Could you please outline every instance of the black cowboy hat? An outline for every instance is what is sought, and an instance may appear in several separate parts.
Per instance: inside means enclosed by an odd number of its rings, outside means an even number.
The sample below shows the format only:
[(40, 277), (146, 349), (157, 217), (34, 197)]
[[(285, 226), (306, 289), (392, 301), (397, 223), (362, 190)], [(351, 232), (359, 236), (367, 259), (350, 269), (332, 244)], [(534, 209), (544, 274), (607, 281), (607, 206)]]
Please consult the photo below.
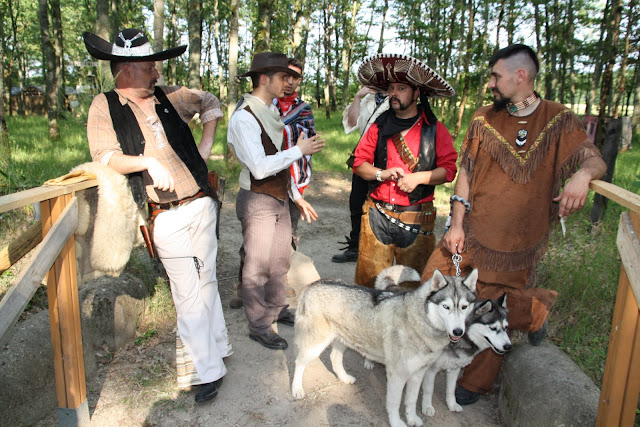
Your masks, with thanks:
[(141, 61), (161, 61), (179, 56), (186, 51), (187, 45), (177, 47), (154, 53), (151, 45), (148, 39), (142, 30), (133, 28), (124, 29), (117, 35), (114, 44), (108, 42), (97, 35), (87, 31), (83, 33), (83, 39), (88, 52), (96, 59), (112, 61), (140, 62)]
[(280, 71), (285, 72), (296, 78), (300, 78), (301, 75), (288, 67), (288, 60), (287, 56), (281, 53), (267, 52), (260, 52), (262, 53), (255, 54), (252, 61), (250, 70), (239, 76), (240, 78), (249, 77), (254, 74), (265, 73), (272, 71)]
[(358, 79), (364, 85), (380, 90), (386, 91), (391, 83), (402, 83), (419, 88), (429, 97), (446, 97), (455, 95), (455, 90), (441, 77), (425, 63), (417, 59), (410, 56), (397, 54), (386, 54), (382, 53), (366, 58), (359, 68), (358, 73)]

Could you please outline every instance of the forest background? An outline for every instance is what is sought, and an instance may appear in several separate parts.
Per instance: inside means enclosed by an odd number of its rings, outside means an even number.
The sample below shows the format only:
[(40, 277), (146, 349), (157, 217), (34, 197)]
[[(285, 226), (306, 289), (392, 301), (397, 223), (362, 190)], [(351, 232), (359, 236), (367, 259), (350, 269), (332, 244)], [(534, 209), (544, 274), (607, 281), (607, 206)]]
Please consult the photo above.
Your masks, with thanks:
[[(347, 171), (343, 163), (358, 137), (343, 135), (339, 116), (359, 87), (355, 72), (364, 58), (377, 52), (401, 53), (423, 59), (455, 88), (457, 96), (433, 101), (434, 110), (456, 138), (458, 149), (471, 113), (479, 106), (490, 102), (487, 60), (496, 49), (520, 42), (533, 46), (542, 62), (536, 88), (544, 98), (564, 103), (580, 115), (597, 115), (600, 125), (609, 117), (633, 116), (635, 146), (640, 145), (640, 25), (638, 0), (535, 0), (433, 0), (425, 3), (406, 0), (353, 1), (339, 0), (259, 0), (251, 3), (237, 0), (0, 0), (0, 115), (0, 195), (36, 186), (89, 159), (85, 131), (87, 109), (94, 95), (113, 87), (107, 62), (93, 60), (86, 51), (80, 35), (89, 30), (112, 42), (118, 30), (127, 27), (143, 27), (157, 50), (188, 43), (190, 49), (182, 56), (159, 64), (165, 84), (181, 84), (210, 91), (219, 97), (229, 117), (241, 93), (251, 90), (249, 80), (237, 80), (237, 75), (249, 69), (253, 54), (267, 50), (283, 52), (304, 62), (304, 81), (299, 89), (302, 97), (314, 107), (319, 129), (331, 140), (331, 147), (314, 157), (314, 170)], [(620, 260), (612, 259), (620, 207), (612, 207), (602, 223), (593, 229), (586, 207), (569, 226), (567, 240), (555, 230), (548, 253), (538, 269), (541, 283), (560, 292), (552, 319), (551, 339), (571, 355), (599, 385), (603, 373)], [(640, 153), (637, 149), (618, 157), (614, 184), (638, 192)], [(226, 151), (226, 123), (220, 123), (210, 166), (229, 178), (238, 173)], [(31, 218), (29, 214), (1, 215), (0, 242)], [(602, 146), (605, 126), (599, 126), (596, 144)], [(606, 307), (594, 315), (593, 306)]]

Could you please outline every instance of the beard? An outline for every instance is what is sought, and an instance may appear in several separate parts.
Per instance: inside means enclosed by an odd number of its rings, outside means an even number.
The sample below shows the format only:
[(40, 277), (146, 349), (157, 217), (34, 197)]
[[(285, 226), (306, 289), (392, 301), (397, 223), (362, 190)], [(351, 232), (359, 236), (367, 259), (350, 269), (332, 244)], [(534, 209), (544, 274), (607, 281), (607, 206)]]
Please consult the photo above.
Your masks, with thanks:
[[(404, 111), (408, 109), (415, 101), (412, 102), (408, 104), (403, 104), (398, 98), (394, 97), (393, 97), (389, 99), (390, 105), (390, 107), (394, 110)], [(392, 104), (393, 101), (397, 101), (398, 105), (397, 107)]]
[(496, 90), (494, 92), (494, 98), (493, 107), (494, 111), (499, 111), (506, 108), (508, 104), (512, 103), (511, 102), (511, 99), (502, 95), (503, 94)]

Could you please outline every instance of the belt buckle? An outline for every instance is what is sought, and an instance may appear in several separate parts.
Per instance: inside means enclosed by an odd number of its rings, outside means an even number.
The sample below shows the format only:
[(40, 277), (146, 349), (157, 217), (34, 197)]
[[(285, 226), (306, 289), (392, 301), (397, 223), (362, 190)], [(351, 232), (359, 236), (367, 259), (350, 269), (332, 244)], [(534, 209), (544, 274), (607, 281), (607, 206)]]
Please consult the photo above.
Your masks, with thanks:
[(395, 212), (395, 207), (394, 205), (390, 203), (384, 202), (383, 204), (383, 208), (386, 210), (390, 211)]

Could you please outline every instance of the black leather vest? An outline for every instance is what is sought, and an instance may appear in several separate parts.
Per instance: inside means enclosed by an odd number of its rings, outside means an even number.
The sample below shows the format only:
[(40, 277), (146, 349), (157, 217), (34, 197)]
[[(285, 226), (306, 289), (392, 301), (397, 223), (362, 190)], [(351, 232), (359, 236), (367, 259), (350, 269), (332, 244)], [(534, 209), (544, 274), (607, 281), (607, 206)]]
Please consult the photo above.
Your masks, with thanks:
[[(423, 120), (421, 131), (421, 137), (418, 163), (413, 172), (428, 171), (432, 170), (436, 168), (436, 136), (437, 122), (428, 125), (426, 121), (422, 115), (420, 120)], [(379, 128), (379, 135), (376, 148), (374, 155), (374, 166), (383, 169), (387, 169), (387, 138), (383, 138)], [(421, 185), (416, 186), (413, 192), (409, 193), (409, 200), (412, 205), (434, 193), (435, 186), (431, 185)], [(370, 194), (380, 183), (376, 181), (370, 181)], [(376, 124), (380, 125), (376, 119)]]

